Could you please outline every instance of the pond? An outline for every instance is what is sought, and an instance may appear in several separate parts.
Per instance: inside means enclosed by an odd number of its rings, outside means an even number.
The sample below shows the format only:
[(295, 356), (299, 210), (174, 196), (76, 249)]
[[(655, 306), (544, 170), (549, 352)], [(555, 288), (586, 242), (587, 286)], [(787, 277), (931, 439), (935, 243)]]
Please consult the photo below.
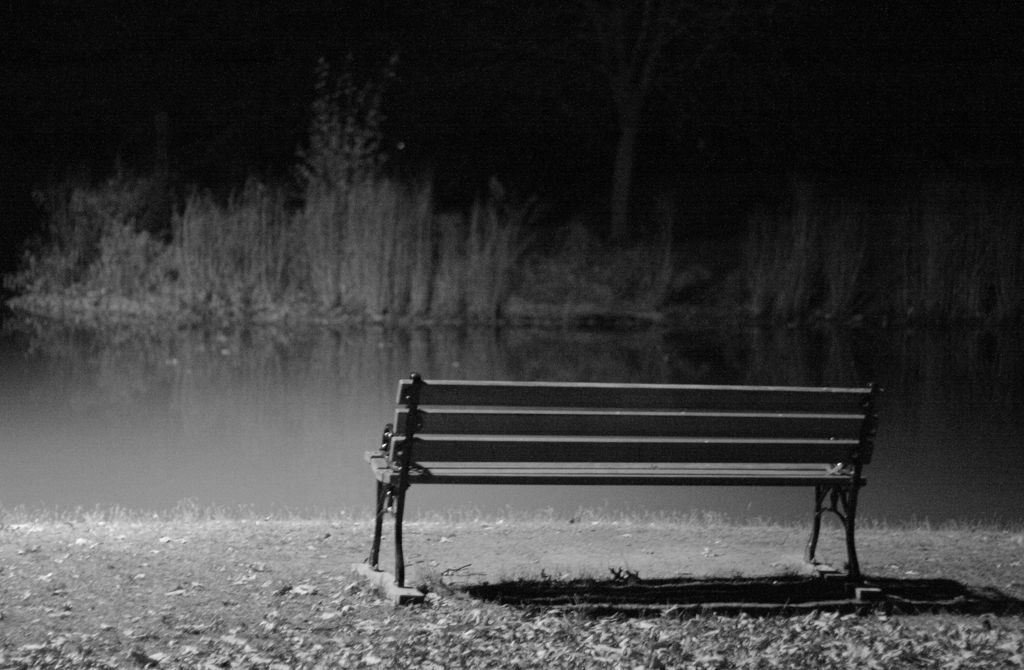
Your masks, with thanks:
[[(0, 337), (0, 505), (5, 508), (167, 510), (179, 505), (252, 510), (259, 513), (368, 512), (374, 487), (362, 453), (377, 446), (383, 425), (390, 420), (397, 380), (416, 370), (427, 378), (829, 385), (881, 383), (879, 434), (861, 505), (862, 516), (885, 520), (1024, 522), (1024, 344), (1011, 333), (980, 331), (758, 330), (732, 331), (422, 328), (107, 329), (72, 328), (41, 320), (7, 318)], [(811, 505), (811, 490), (740, 487), (443, 487), (417, 487), (408, 500), (411, 513), (461, 513), (550, 510), (568, 517), (585, 508), (616, 512), (711, 512), (733, 518), (792, 520), (805, 517)]]

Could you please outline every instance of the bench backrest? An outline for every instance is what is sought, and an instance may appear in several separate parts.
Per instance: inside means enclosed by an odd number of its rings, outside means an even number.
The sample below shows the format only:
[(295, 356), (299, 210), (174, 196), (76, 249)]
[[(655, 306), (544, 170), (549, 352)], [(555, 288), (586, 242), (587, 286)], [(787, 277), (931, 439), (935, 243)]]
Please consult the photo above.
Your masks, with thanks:
[(875, 424), (873, 409), (875, 386), (845, 388), (718, 385), (687, 385), (423, 380), (415, 376), (400, 382), (391, 451), (404, 451), (411, 436), (414, 462), (683, 463), (798, 463), (845, 464), (858, 467), (870, 461)]

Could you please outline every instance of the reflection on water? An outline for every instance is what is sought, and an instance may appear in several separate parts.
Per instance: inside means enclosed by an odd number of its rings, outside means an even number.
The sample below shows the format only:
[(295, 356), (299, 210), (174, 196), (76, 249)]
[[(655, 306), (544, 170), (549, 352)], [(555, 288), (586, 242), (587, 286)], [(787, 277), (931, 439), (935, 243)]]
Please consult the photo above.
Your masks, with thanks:
[[(202, 506), (247, 506), (259, 510), (368, 510), (373, 486), (361, 453), (374, 447), (390, 414), (397, 380), (415, 369), (427, 377), (688, 383), (859, 384), (874, 380), (884, 385), (879, 437), (863, 500), (863, 514), (890, 519), (1024, 519), (1020, 482), (1024, 471), (1024, 367), (1019, 339), (990, 332), (813, 332), (796, 330), (721, 332), (606, 332), (567, 330), (421, 329), (207, 330), (95, 331), (59, 327), (44, 321), (5, 323), (0, 344), (0, 505), (55, 508), (110, 506), (161, 510), (188, 498)], [(410, 499), (412, 510), (552, 508), (568, 516), (581, 507), (615, 510), (712, 510), (736, 517), (797, 518), (808, 511), (810, 491), (746, 488), (507, 487), (503, 489), (419, 486)]]

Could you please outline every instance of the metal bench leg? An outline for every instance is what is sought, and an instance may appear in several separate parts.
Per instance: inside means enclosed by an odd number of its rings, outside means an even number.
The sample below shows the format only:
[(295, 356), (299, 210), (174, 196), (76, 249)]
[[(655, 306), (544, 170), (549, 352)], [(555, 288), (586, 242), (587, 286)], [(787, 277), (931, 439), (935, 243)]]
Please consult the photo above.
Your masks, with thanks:
[(394, 531), (395, 541), (395, 579), (398, 587), (402, 589), (405, 585), (405, 576), (404, 553), (402, 543), (402, 524), (404, 512), (405, 490), (401, 490), (396, 493), (395, 510), (395, 527)]
[(373, 541), (369, 558), (368, 563), (374, 570), (378, 569), (380, 545), (382, 534), (383, 521), (386, 510), (387, 488), (381, 481), (376, 482), (376, 504)]
[[(368, 562), (372, 569), (377, 570), (379, 563), (379, 555), (382, 533), (383, 519), (387, 509), (387, 501), (391, 493), (391, 486), (378, 479), (376, 483), (376, 500), (374, 534), (371, 550)], [(381, 440), (380, 453), (384, 455), (388, 451), (393, 434), (393, 425), (389, 423), (385, 425)]]
[[(858, 486), (842, 487), (820, 485), (815, 487), (814, 513), (810, 537), (805, 552), (805, 560), (812, 565), (815, 561), (816, 548), (820, 533), (822, 514), (827, 511), (835, 514), (843, 526), (848, 557), (847, 564), (848, 568), (847, 579), (854, 582), (860, 581), (861, 577), (859, 563), (856, 552), (855, 538), (856, 507)], [(828, 505), (824, 504), (828, 497)]]
[(805, 552), (805, 561), (810, 564), (814, 563), (817, 545), (819, 537), (821, 525), (821, 518), (824, 510), (822, 505), (827, 493), (827, 488), (820, 485), (815, 487), (814, 498), (814, 506), (811, 533)]
[(850, 489), (845, 497), (845, 512), (843, 516), (844, 525), (846, 533), (846, 541), (848, 557), (848, 580), (854, 582), (859, 582), (861, 578), (859, 563), (856, 552), (855, 541), (855, 528), (857, 497), (858, 488), (855, 484)]

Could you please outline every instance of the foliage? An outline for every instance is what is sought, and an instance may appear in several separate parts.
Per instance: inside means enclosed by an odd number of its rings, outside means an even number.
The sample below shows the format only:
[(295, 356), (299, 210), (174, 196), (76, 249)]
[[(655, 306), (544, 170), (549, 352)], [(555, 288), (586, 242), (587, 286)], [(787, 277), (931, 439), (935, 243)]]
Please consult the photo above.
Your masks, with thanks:
[(394, 76), (398, 56), (392, 56), (386, 67), (376, 76), (358, 84), (350, 57), (347, 67), (332, 81), (330, 64), (321, 57), (316, 68), (315, 96), (312, 106), (307, 146), (298, 151), (299, 163), (295, 169), (300, 182), (308, 190), (324, 189), (331, 190), (375, 177), (387, 159), (382, 143), (383, 139), (382, 126), (384, 119), (381, 107), (386, 85)]
[(139, 227), (153, 193), (150, 180), (131, 177), (119, 171), (103, 183), (95, 186), (73, 181), (37, 190), (34, 198), (47, 215), (46, 243), (32, 253), (27, 253), (22, 270), (5, 279), (5, 285), (15, 291), (41, 297), (63, 295), (83, 306), (88, 305), (112, 311), (146, 311), (128, 306), (128, 302), (168, 303), (178, 271), (172, 250), (163, 242)]
[(207, 192), (193, 191), (173, 218), (173, 240), (167, 245), (133, 229), (148, 196), (146, 182), (118, 175), (99, 187), (56, 187), (40, 194), (52, 224), (49, 244), (27, 258), (24, 270), (7, 282), (16, 291), (27, 294), (18, 304), (39, 311), (67, 311), (60, 297), (83, 293), (100, 296), (70, 308), (105, 310), (115, 301), (120, 311), (147, 311), (124, 306), (159, 299), (159, 309), (174, 315), (203, 319), (277, 320), (288, 316), (382, 320), (414, 318), (496, 320), (508, 293), (510, 271), (521, 253), (520, 237), (529, 209), (497, 195), (478, 198), (466, 212), (447, 216), (436, 213), (430, 178), (399, 180), (385, 175), (381, 107), (384, 88), (394, 71), (394, 57), (380, 75), (358, 85), (351, 65), (333, 81), (326, 61), (319, 64), (307, 146), (300, 150), (296, 174), (302, 193), (298, 203), (282, 189), (251, 179), (224, 201)]
[(100, 257), (106, 243), (108, 255), (115, 250), (111, 247), (125, 246), (125, 236), (130, 234), (143, 215), (149, 194), (149, 181), (132, 177), (119, 170), (100, 185), (95, 185), (73, 178), (63, 182), (50, 184), (34, 191), (33, 198), (46, 217), (43, 245), (35, 253), (29, 254), (23, 271), (10, 280), (15, 289), (35, 291), (61, 290), (88, 279), (91, 267)]
[(532, 306), (548, 306), (561, 318), (573, 319), (593, 315), (635, 315), (660, 308), (667, 297), (673, 269), (672, 246), (669, 226), (665, 226), (655, 239), (638, 239), (626, 247), (609, 247), (592, 235), (580, 221), (573, 221), (559, 236), (553, 236), (547, 248), (528, 256), (525, 260), (517, 296)]
[(163, 293), (178, 271), (171, 251), (167, 246), (155, 239), (147, 231), (137, 231), (127, 225), (113, 225), (102, 234), (99, 243), (99, 256), (89, 267), (88, 272), (83, 283), (87, 287), (132, 299), (142, 299)]

